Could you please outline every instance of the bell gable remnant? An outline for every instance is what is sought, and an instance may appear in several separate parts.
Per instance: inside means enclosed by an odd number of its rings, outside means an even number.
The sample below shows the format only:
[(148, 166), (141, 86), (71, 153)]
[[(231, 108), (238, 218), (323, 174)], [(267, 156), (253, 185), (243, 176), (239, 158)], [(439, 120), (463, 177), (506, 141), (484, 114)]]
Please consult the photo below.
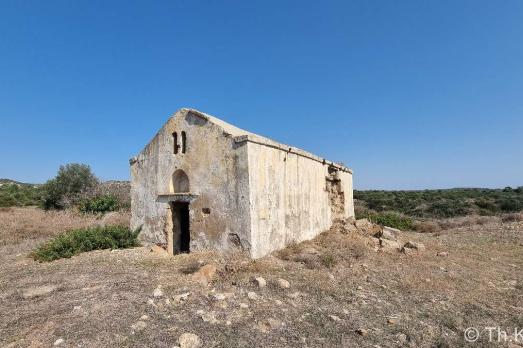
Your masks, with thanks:
[(189, 252), (200, 249), (230, 250), (235, 249), (245, 250), (255, 259), (292, 243), (310, 239), (331, 227), (334, 220), (354, 216), (352, 174), (351, 170), (339, 164), (329, 161), (294, 147), (288, 146), (240, 129), (214, 117), (192, 109), (181, 109), (172, 116), (151, 141), (137, 156), (131, 159), (131, 228), (142, 227), (140, 238), (145, 244), (165, 244), (169, 253)]

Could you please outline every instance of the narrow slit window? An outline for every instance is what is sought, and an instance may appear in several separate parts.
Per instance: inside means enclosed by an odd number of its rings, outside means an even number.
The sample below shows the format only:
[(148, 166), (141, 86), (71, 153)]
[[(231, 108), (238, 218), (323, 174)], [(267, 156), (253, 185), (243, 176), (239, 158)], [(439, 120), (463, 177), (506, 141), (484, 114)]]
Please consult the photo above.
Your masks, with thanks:
[(178, 145), (177, 132), (173, 132), (172, 134), (173, 138), (173, 150), (174, 154), (177, 154), (178, 152)]
[(186, 151), (186, 135), (185, 131), (182, 131), (181, 133), (182, 149), (182, 153), (185, 153)]

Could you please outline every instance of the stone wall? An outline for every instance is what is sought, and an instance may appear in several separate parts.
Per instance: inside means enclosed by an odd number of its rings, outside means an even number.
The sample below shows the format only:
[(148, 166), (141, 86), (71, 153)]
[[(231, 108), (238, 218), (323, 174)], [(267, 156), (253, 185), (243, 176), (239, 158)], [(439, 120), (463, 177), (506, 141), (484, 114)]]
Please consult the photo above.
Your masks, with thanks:
[[(142, 225), (141, 240), (147, 243), (167, 243), (168, 234), (172, 229), (170, 206), (166, 195), (173, 192), (173, 174), (180, 169), (186, 173), (189, 180), (190, 193), (195, 196), (190, 201), (190, 220), (191, 250), (210, 248), (225, 250), (233, 248), (250, 249), (250, 227), (248, 193), (247, 147), (236, 143), (232, 134), (228, 134), (224, 129), (199, 114), (183, 108), (173, 116), (169, 120), (142, 152), (132, 160), (131, 171), (132, 229)], [(181, 149), (174, 155), (173, 132), (177, 132), (180, 143), (182, 130), (186, 135), (186, 152), (182, 153)]]
[[(330, 228), (334, 217), (332, 203), (328, 188), (329, 166), (334, 164), (324, 162), (319, 158), (298, 149), (285, 147), (280, 144), (254, 137), (247, 137), (253, 141), (244, 140), (248, 145), (249, 174), (251, 214), (251, 257), (261, 257), (272, 251), (280, 249), (291, 243), (310, 239)], [(352, 174), (342, 167), (337, 166), (337, 185), (343, 198), (333, 200), (342, 204), (340, 217), (354, 216), (354, 210), (352, 196)]]

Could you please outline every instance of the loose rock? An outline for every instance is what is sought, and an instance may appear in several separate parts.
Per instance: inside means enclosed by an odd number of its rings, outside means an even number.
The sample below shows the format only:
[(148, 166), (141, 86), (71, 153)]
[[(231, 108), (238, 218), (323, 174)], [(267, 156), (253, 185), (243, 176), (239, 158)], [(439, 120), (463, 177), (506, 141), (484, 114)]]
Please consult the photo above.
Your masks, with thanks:
[(258, 299), (258, 295), (254, 292), (248, 292), (247, 296), (250, 300), (254, 300)]
[(163, 248), (162, 247), (157, 245), (153, 245), (150, 249), (150, 252), (162, 255), (168, 255), (167, 251)]
[(159, 297), (163, 296), (163, 292), (160, 285), (154, 290), (153, 295), (155, 297)]
[(302, 255), (303, 254), (316, 255), (320, 255), (320, 252), (314, 248), (312, 247), (307, 247), (301, 250)]
[(288, 289), (290, 287), (290, 283), (286, 280), (281, 278), (278, 278), (277, 281), (278, 286), (282, 289)]
[(280, 327), (282, 324), (283, 323), (279, 320), (274, 318), (269, 318), (267, 319), (258, 323), (258, 327), (260, 331), (265, 333), (273, 329)]
[(216, 271), (216, 266), (212, 264), (208, 264), (203, 266), (197, 271), (192, 275), (192, 280), (197, 282), (205, 286), (209, 284), (212, 280), (214, 278)]
[(28, 299), (32, 298), (46, 295), (54, 291), (58, 288), (56, 285), (43, 285), (45, 286), (36, 287), (32, 287), (21, 290), (21, 294), (24, 299)]
[(204, 322), (208, 322), (212, 324), (218, 323), (218, 321), (215, 316), (215, 313), (213, 312), (209, 312), (207, 313), (202, 313), (200, 316)]
[(389, 252), (390, 251), (396, 251), (400, 250), (401, 246), (397, 241), (390, 240), (386, 239), (380, 239), (380, 245), (383, 251)]
[(424, 251), (425, 249), (425, 248), (424, 244), (416, 242), (410, 241), (408, 241), (403, 247), (403, 249), (404, 253), (406, 249), (410, 249), (418, 251)]
[(188, 298), (191, 294), (191, 292), (188, 292), (184, 293), (174, 296), (173, 301), (174, 299), (175, 303), (184, 303)]
[(58, 346), (64, 343), (64, 339), (60, 338), (56, 340), (53, 345), (56, 346)]
[(140, 320), (133, 324), (131, 327), (134, 331), (140, 331), (146, 328), (147, 326), (146, 322)]
[(367, 336), (368, 334), (368, 330), (367, 330), (363, 328), (360, 328), (356, 330), (356, 333), (362, 336)]
[(254, 280), (255, 284), (260, 288), (262, 288), (266, 287), (266, 280), (262, 277), (255, 277)]
[(342, 319), (334, 315), (329, 315), (330, 318), (334, 321), (338, 322), (342, 321)]
[(185, 333), (180, 336), (178, 340), (180, 347), (181, 348), (198, 348), (202, 346), (202, 343), (200, 339), (196, 334), (190, 333)]
[(213, 299), (217, 301), (222, 301), (226, 299), (226, 296), (224, 294), (220, 293), (217, 293), (213, 295)]

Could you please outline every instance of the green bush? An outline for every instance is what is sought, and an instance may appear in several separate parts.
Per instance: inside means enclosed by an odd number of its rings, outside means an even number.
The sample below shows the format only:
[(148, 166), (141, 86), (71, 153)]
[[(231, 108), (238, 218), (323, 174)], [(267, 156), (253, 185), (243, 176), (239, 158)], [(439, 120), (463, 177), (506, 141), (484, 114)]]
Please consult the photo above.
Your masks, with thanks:
[(523, 204), (517, 200), (512, 198), (508, 198), (510, 199), (506, 199), (501, 202), (500, 207), (503, 212), (511, 213), (520, 211), (523, 207)]
[(56, 177), (46, 182), (43, 186), (43, 207), (46, 209), (62, 209), (66, 207), (77, 203), (81, 198), (81, 194), (93, 189), (98, 185), (98, 180), (92, 172), (89, 166), (84, 164), (73, 163), (60, 166)]
[(403, 230), (410, 230), (414, 228), (413, 220), (409, 217), (404, 216), (393, 212), (388, 212), (384, 213), (380, 213), (369, 217), (371, 221), (380, 225), (387, 226), (398, 229)]
[(112, 211), (118, 210), (119, 208), (118, 200), (114, 196), (110, 195), (104, 195), (98, 196), (80, 201), (78, 208), (81, 212), (86, 213), (104, 213)]
[(53, 239), (37, 248), (32, 255), (35, 260), (40, 261), (51, 261), (62, 258), (69, 258), (79, 253), (93, 250), (106, 249), (118, 249), (134, 247), (140, 245), (137, 239), (140, 229), (133, 231), (126, 227), (120, 226), (108, 226), (106, 227), (97, 227), (72, 230), (57, 236)]

